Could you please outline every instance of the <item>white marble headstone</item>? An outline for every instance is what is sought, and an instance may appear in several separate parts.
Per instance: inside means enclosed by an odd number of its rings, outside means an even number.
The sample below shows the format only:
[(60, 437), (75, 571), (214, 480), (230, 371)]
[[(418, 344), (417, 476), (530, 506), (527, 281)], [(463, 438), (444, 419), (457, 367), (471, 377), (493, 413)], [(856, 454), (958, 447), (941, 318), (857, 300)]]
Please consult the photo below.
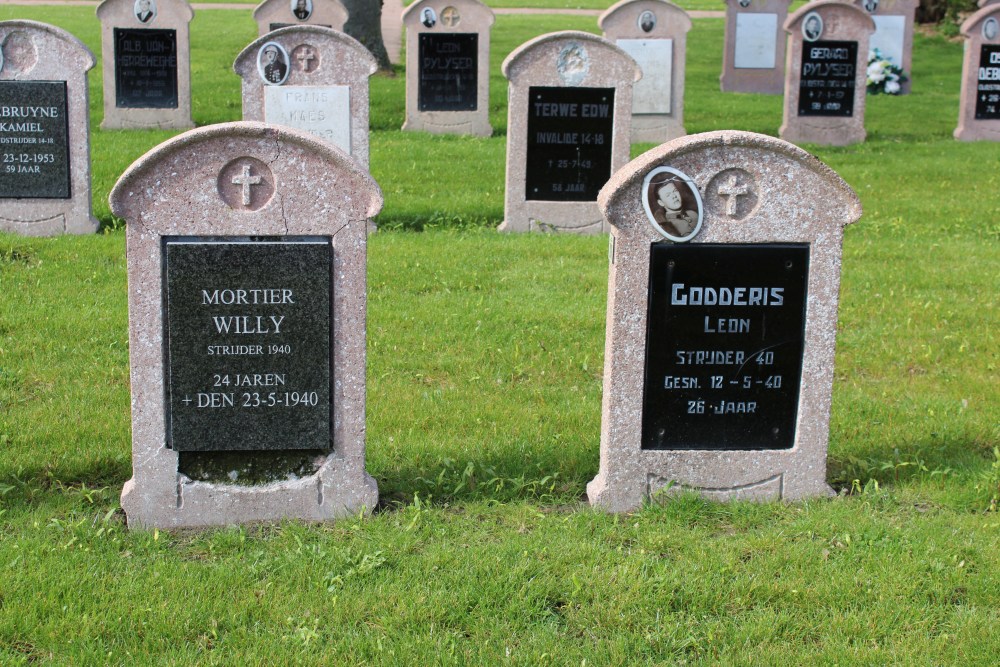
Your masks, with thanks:
[(892, 63), (898, 66), (902, 66), (904, 54), (905, 33), (906, 19), (903, 15), (872, 15), (877, 29), (870, 39), (870, 50), (878, 49), (882, 55), (890, 59)]

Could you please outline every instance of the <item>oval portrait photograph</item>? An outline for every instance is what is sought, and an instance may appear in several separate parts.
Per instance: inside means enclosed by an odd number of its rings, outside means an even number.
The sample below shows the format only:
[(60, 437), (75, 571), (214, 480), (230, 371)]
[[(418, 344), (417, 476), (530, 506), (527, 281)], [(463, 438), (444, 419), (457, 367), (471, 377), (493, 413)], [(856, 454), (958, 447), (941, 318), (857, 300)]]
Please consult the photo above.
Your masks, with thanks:
[(295, 18), (301, 21), (307, 20), (311, 15), (313, 11), (313, 4), (312, 0), (290, 0), (290, 9)]
[(258, 52), (257, 65), (259, 74), (266, 85), (282, 85), (289, 75), (289, 56), (281, 45), (273, 41), (263, 44)]
[(642, 194), (642, 204), (648, 219), (655, 230), (666, 238), (676, 242), (685, 242), (697, 235), (701, 228), (703, 216), (703, 206), (701, 197), (696, 185), (690, 177), (672, 167), (658, 167), (649, 172), (643, 181)]
[(656, 15), (651, 11), (646, 10), (640, 14), (637, 21), (638, 25), (643, 32), (648, 33), (654, 29), (656, 25)]
[(823, 21), (821, 16), (816, 12), (811, 12), (806, 15), (802, 24), (802, 34), (805, 40), (810, 42), (815, 41), (822, 35), (823, 29)]
[(154, 0), (136, 0), (133, 7), (136, 18), (138, 19), (140, 23), (146, 24), (152, 21), (156, 16), (157, 12), (155, 2)]
[(1000, 27), (996, 18), (991, 17), (985, 21), (982, 28), (982, 34), (985, 40), (989, 41), (993, 41), (997, 36), (1000, 31)]
[(433, 28), (437, 21), (436, 13), (432, 7), (424, 7), (421, 13), (421, 22), (426, 28)]

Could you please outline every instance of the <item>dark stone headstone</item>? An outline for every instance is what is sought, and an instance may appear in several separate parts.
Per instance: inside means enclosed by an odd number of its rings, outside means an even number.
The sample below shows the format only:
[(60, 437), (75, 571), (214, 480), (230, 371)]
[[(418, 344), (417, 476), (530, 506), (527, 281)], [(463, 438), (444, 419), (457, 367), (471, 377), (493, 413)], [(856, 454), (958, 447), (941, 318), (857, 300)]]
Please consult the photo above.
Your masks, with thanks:
[(0, 198), (44, 198), (67, 199), (71, 196), (70, 188), (69, 147), (66, 81), (0, 81)]
[(857, 73), (856, 68), (858, 43), (854, 41), (817, 41), (803, 43), (803, 48), (798, 111), (798, 116), (836, 116), (849, 117), (853, 115), (856, 77)]
[(975, 112), (975, 120), (995, 120), (1000, 119), (1000, 44), (982, 44), (981, 49), (977, 80), (977, 90)]
[(642, 449), (700, 449), (723, 450), (786, 449), (793, 447), (802, 367), (809, 252), (808, 244), (727, 245), (723, 244), (684, 245), (657, 243), (651, 245), (646, 361), (643, 400)]
[(478, 33), (423, 33), (419, 35), (418, 106), (420, 111), (474, 111), (477, 107), (478, 83)]
[(178, 108), (177, 30), (132, 29), (114, 28), (116, 101), (117, 108)]
[(557, 87), (530, 87), (527, 127), (526, 200), (573, 201), (594, 201), (611, 175), (615, 88)]
[(331, 441), (331, 294), (332, 250), (328, 239), (282, 237), (278, 239), (199, 239), (165, 237), (164, 305), (167, 346), (167, 445), (178, 451), (329, 450)]

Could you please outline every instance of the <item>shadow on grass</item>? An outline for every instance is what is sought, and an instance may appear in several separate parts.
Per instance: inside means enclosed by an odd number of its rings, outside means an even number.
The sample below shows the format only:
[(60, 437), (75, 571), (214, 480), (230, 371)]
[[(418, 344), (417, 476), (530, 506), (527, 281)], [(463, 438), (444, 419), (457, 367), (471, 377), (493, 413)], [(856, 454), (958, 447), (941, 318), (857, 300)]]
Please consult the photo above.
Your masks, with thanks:
[(47, 465), (0, 472), (0, 505), (10, 508), (18, 505), (38, 507), (59, 502), (60, 498), (69, 495), (77, 495), (92, 502), (96, 496), (105, 499), (114, 498), (116, 502), (124, 482), (131, 477), (131, 467), (118, 460), (110, 459), (98, 459), (81, 466), (53, 466)]

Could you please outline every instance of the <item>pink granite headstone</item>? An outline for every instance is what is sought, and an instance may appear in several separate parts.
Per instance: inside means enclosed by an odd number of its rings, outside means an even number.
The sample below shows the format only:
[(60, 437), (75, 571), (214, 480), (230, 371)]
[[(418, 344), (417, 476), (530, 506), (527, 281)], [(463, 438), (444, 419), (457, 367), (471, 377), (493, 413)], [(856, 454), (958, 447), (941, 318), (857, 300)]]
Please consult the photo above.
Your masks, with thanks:
[[(280, 28), (255, 40), (238, 55), (234, 63), (234, 70), (242, 78), (243, 120), (258, 121), (298, 128), (332, 143), (347, 152), (367, 169), (369, 164), (369, 78), (377, 69), (377, 64), (368, 50), (352, 37), (332, 29), (310, 26)], [(276, 62), (284, 66), (284, 77), (268, 77), (268, 62), (272, 52)]]
[(272, 31), (283, 27), (308, 25), (331, 28), (342, 32), (348, 18), (348, 12), (340, 0), (264, 0), (253, 10), (253, 18), (258, 23), (258, 36), (263, 36)]
[(597, 194), (613, 173), (628, 161), (630, 148), (630, 127), (633, 83), (641, 74), (635, 61), (615, 44), (587, 32), (565, 31), (540, 36), (516, 48), (503, 63), (502, 71), (509, 81), (506, 171), (505, 219), (498, 230), (508, 232), (553, 231), (580, 233), (600, 233), (608, 231), (596, 203)]
[(193, 127), (191, 92), (189, 25), (195, 12), (186, 0), (104, 0), (95, 10), (101, 23), (104, 116), (101, 129), (180, 129)]
[(620, 0), (600, 15), (598, 22), (604, 37), (629, 54), (639, 65), (642, 75), (633, 87), (631, 138), (633, 142), (662, 142), (686, 134), (683, 121), (686, 61), (686, 36), (692, 26), (691, 19), (683, 9), (666, 0)]
[(726, 23), (722, 73), (719, 78), (722, 92), (781, 94), (784, 90), (786, 37), (783, 28), (788, 12), (790, 0), (726, 0)]
[(407, 131), (425, 131), (437, 134), (464, 134), (487, 137), (492, 133), (489, 117), (489, 63), (491, 30), (495, 20), (492, 9), (477, 0), (418, 0), (404, 9), (401, 17), (406, 33), (406, 117), (402, 130)]
[(954, 138), (965, 141), (987, 140), (1000, 142), (1000, 4), (993, 3), (983, 7), (966, 19), (960, 30), (966, 40), (963, 65), (958, 126), (954, 132)]
[(865, 141), (866, 134), (864, 124), (867, 60), (870, 36), (876, 28), (873, 20), (864, 10), (839, 0), (817, 0), (800, 8), (785, 21), (784, 29), (789, 34), (786, 60), (783, 122), (779, 130), (779, 137), (794, 143), (810, 143), (828, 145), (846, 145)]
[(587, 487), (590, 504), (615, 512), (632, 511), (656, 493), (691, 488), (713, 499), (788, 500), (832, 494), (825, 480), (843, 229), (862, 215), (858, 197), (837, 174), (806, 152), (782, 140), (749, 132), (721, 131), (679, 138), (647, 152), (618, 171), (600, 193), (599, 205), (611, 228), (611, 237), (599, 475)]
[(130, 525), (162, 528), (221, 525), (287, 518), (324, 520), (373, 510), (378, 498), (376, 482), (365, 472), (366, 223), (382, 206), (382, 194), (363, 166), (335, 146), (296, 129), (239, 121), (192, 130), (159, 145), (134, 163), (120, 178), (109, 197), (113, 213), (125, 219), (129, 300), (133, 476), (125, 485), (120, 499)]
[(869, 52), (878, 49), (881, 56), (890, 60), (893, 64), (902, 68), (907, 76), (907, 80), (901, 84), (899, 94), (907, 94), (911, 91), (912, 75), (912, 53), (914, 32), (915, 14), (920, 0), (852, 0), (854, 4), (870, 15), (875, 23), (876, 28), (870, 39)]
[(96, 59), (89, 49), (73, 35), (57, 27), (33, 21), (0, 21), (0, 155), (0, 230), (30, 236), (93, 233), (100, 226), (92, 214), (88, 92), (87, 72), (95, 65)]

